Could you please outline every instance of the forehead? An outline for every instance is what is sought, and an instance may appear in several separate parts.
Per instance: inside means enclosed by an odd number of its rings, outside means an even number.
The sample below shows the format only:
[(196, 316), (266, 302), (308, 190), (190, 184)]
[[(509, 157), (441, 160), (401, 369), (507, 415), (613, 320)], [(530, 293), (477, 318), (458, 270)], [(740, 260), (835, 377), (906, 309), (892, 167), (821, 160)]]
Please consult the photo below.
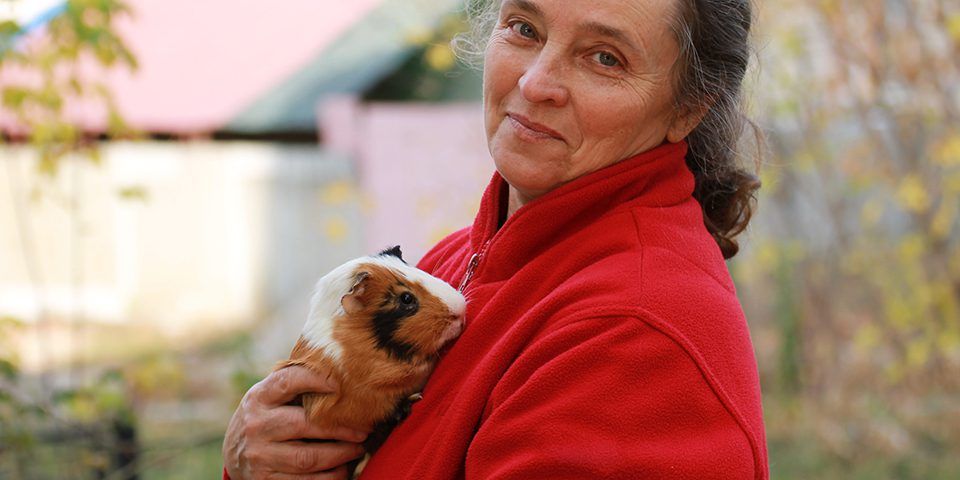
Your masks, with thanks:
[(598, 27), (611, 29), (624, 30), (640, 35), (671, 25), (675, 19), (680, 0), (502, 0), (500, 10), (522, 10), (552, 21), (565, 21), (585, 28)]
[(549, 38), (560, 32), (568, 32), (571, 41), (591, 42), (596, 41), (612, 43), (634, 59), (654, 69), (675, 59), (679, 50), (677, 40), (673, 32), (680, 0), (503, 0), (501, 4), (501, 20), (515, 12), (529, 17), (534, 22), (543, 22), (538, 27), (547, 30), (543, 33)]

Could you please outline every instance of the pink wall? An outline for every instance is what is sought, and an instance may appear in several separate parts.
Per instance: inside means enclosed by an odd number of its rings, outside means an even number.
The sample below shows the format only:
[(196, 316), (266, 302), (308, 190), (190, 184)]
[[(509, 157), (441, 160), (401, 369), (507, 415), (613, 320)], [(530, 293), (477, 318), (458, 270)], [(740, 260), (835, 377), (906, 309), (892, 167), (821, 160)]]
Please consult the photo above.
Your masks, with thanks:
[(341, 98), (325, 103), (319, 115), (326, 147), (342, 151), (356, 159), (358, 183), (364, 195), (364, 225), (365, 251), (375, 252), (387, 246), (401, 244), (407, 261), (416, 261), (434, 244), (444, 236), (471, 223), (483, 191), (493, 172), (493, 165), (487, 152), (480, 104), (357, 104), (353, 100)]

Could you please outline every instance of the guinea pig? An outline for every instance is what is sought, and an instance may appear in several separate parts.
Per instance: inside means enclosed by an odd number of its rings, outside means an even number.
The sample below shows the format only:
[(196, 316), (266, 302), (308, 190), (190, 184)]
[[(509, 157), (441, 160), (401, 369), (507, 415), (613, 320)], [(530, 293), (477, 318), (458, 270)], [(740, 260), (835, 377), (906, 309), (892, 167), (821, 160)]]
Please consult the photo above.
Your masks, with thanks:
[[(278, 364), (277, 369), (297, 364), (334, 378), (341, 387), (335, 393), (302, 395), (302, 404), (310, 421), (321, 426), (341, 426), (368, 432), (381, 431), (386, 424), (390, 430), (405, 415), (403, 411), (422, 389), (443, 347), (459, 336), (463, 329), (466, 303), (464, 297), (447, 283), (405, 263), (398, 246), (375, 255), (352, 260), (336, 268), (320, 279), (312, 298), (309, 316), (289, 359)], [(370, 453), (387, 437), (388, 432), (372, 436), (365, 445)]]

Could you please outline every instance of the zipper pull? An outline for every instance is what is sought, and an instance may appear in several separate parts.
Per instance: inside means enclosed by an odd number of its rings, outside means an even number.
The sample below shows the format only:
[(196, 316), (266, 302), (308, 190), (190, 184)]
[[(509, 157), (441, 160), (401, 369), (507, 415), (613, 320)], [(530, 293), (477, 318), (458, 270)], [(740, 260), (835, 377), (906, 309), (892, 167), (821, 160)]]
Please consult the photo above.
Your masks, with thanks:
[(463, 293), (467, 285), (472, 278), (474, 274), (476, 268), (480, 261), (482, 255), (482, 251), (474, 254), (473, 254), (468, 264), (467, 269), (458, 289), (459, 292)]

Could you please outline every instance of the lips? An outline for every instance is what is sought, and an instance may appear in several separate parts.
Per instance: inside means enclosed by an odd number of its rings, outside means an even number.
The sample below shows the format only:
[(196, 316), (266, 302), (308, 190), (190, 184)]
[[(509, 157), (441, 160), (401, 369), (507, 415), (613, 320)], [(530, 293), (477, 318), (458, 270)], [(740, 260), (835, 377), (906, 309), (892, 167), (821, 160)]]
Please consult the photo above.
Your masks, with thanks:
[(519, 114), (513, 113), (507, 113), (506, 117), (520, 133), (535, 138), (541, 138), (545, 139), (550, 138), (563, 141), (564, 139), (560, 133), (542, 124), (536, 122)]

